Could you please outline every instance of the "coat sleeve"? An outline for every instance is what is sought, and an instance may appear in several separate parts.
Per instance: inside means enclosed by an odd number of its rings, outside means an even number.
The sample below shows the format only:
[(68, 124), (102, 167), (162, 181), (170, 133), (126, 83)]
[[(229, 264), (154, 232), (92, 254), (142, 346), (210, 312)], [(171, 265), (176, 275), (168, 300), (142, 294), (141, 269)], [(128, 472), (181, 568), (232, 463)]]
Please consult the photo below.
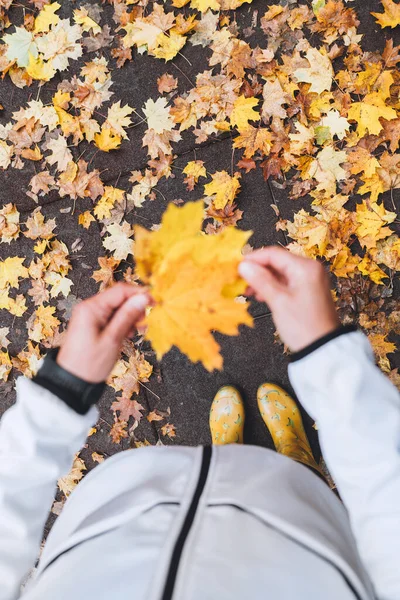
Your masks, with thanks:
[(291, 364), (289, 368), (290, 380), (303, 406), (316, 421), (323, 455), (347, 509), (360, 554), (374, 586), (376, 595), (381, 600), (398, 600), (400, 595), (400, 397), (397, 390), (375, 365), (372, 349), (367, 338), (360, 331), (342, 335), (330, 341), (302, 359)]
[(97, 409), (92, 407), (86, 415), (82, 416), (76, 413), (50, 392), (26, 378), (19, 378), (17, 382), (17, 402), (3, 416), (0, 423), (0, 600), (12, 600), (19, 597), (21, 583), (38, 556), (44, 527), (55, 493), (57, 479), (69, 472), (75, 453), (79, 451), (84, 443), (90, 426), (97, 420)]

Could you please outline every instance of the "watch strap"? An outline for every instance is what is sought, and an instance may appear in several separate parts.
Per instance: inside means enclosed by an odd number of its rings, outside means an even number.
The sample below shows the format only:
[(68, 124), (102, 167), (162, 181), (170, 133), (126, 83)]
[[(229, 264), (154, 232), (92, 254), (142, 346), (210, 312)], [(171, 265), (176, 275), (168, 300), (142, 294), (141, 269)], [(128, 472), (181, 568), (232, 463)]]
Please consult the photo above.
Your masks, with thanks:
[(57, 364), (56, 359), (60, 348), (53, 348), (47, 353), (37, 374), (33, 378), (34, 382), (53, 393), (79, 414), (86, 414), (91, 406), (99, 400), (105, 388), (105, 382), (95, 383), (88, 382), (76, 376)]

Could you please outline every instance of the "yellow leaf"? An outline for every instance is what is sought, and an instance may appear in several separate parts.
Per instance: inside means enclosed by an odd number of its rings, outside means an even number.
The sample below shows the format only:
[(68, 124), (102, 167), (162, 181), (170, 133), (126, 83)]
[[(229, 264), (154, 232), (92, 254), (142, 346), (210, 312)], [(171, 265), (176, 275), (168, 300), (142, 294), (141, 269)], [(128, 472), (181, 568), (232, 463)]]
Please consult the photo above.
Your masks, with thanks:
[(191, 7), (203, 13), (207, 12), (210, 9), (215, 11), (219, 11), (220, 9), (220, 4), (218, 0), (191, 0)]
[(376, 246), (376, 242), (389, 236), (392, 232), (386, 225), (393, 222), (396, 217), (396, 213), (392, 212), (386, 210), (383, 204), (378, 205), (377, 203), (364, 201), (362, 204), (358, 204), (356, 210), (356, 220), (358, 224), (356, 232), (361, 244), (369, 248)]
[(9, 307), (8, 309), (11, 314), (15, 316), (19, 317), (23, 315), (27, 309), (26, 301), (24, 296), (22, 294), (18, 294), (15, 299), (15, 300), (11, 298), (9, 300)]
[(236, 174), (232, 177), (225, 171), (219, 171), (211, 175), (212, 181), (204, 186), (204, 191), (206, 195), (213, 198), (213, 204), (216, 209), (223, 209), (228, 204), (232, 203), (240, 189), (239, 179), (240, 175)]
[(125, 195), (125, 191), (123, 189), (115, 188), (111, 186), (105, 186), (104, 193), (97, 203), (93, 211), (95, 216), (99, 219), (107, 218), (110, 217), (112, 208), (114, 207), (115, 203), (119, 203), (123, 201)]
[(28, 270), (23, 264), (25, 257), (16, 257), (7, 257), (4, 261), (0, 261), (0, 291), (8, 287), (8, 286), (18, 288), (19, 286), (19, 279), (28, 277)]
[(54, 316), (56, 308), (52, 306), (44, 306), (43, 304), (38, 306), (33, 315), (33, 319), (30, 323), (30, 327), (28, 333), (30, 339), (38, 343), (49, 337), (53, 336), (60, 322), (58, 318)]
[(88, 229), (91, 223), (95, 221), (95, 219), (91, 213), (90, 211), (84, 211), (86, 212), (80, 214), (78, 218), (78, 224), (83, 226), (86, 229)]
[(253, 108), (258, 105), (259, 100), (255, 98), (246, 98), (243, 94), (235, 100), (232, 111), (230, 117), (230, 121), (232, 126), (237, 128), (241, 132), (249, 126), (249, 121), (258, 121), (260, 118), (260, 114)]
[(236, 335), (240, 324), (253, 325), (245, 304), (235, 302), (235, 294), (244, 292), (246, 284), (238, 277), (237, 268), (242, 258), (241, 249), (252, 233), (228, 227), (219, 235), (207, 236), (201, 233), (201, 223), (204, 209), (203, 202), (187, 204), (179, 208), (171, 204), (163, 217), (160, 229), (152, 233), (140, 227), (135, 227), (136, 250), (135, 257), (138, 275), (149, 285), (155, 304), (147, 318), (147, 330), (146, 337), (150, 340), (159, 359), (175, 345), (193, 361), (201, 361), (207, 370), (221, 369), (223, 361), (219, 351), (219, 346), (211, 334), (213, 330), (230, 335)]
[(362, 179), (363, 184), (358, 190), (359, 195), (370, 194), (370, 200), (374, 202), (378, 199), (379, 195), (385, 191), (384, 183), (377, 173), (375, 173), (370, 177), (366, 177)]
[(19, 220), (20, 213), (18, 211), (15, 205), (9, 203), (0, 208), (0, 234), (2, 243), (9, 243), (13, 240), (17, 239), (20, 233)]
[(118, 260), (126, 260), (129, 254), (134, 254), (134, 242), (131, 238), (133, 232), (132, 231), (130, 225), (124, 220), (121, 224), (113, 223), (107, 226), (106, 230), (109, 235), (103, 239), (103, 246), (108, 250), (114, 253), (114, 258)]
[(46, 4), (39, 13), (35, 20), (34, 33), (38, 33), (49, 32), (50, 26), (55, 25), (60, 21), (59, 16), (55, 14), (61, 6), (58, 2), (55, 2), (51, 4)]
[(74, 9), (74, 19), (75, 23), (81, 25), (83, 32), (88, 32), (92, 30), (94, 35), (101, 33), (102, 29), (100, 25), (99, 25), (92, 19), (88, 15), (88, 11), (84, 8), (80, 9)]
[(26, 159), (34, 161), (38, 161), (42, 159), (43, 157), (40, 148), (36, 145), (34, 149), (26, 148), (21, 151), (21, 156)]
[(97, 147), (101, 150), (107, 152), (111, 150), (115, 149), (119, 147), (121, 143), (121, 136), (118, 134), (114, 134), (112, 130), (103, 126), (100, 133), (96, 133), (94, 136), (94, 140)]
[(188, 162), (182, 172), (187, 176), (185, 179), (185, 183), (187, 183), (189, 190), (193, 190), (195, 185), (200, 177), (205, 177), (207, 176), (206, 172), (206, 168), (204, 166), (204, 162), (196, 160)]
[(383, 127), (380, 121), (381, 118), (385, 119), (389, 121), (397, 117), (396, 111), (391, 107), (386, 105), (384, 100), (379, 93), (374, 92), (365, 96), (362, 102), (356, 102), (351, 105), (348, 111), (348, 120), (352, 120), (357, 122), (357, 134), (363, 138), (367, 131), (372, 135), (378, 135), (381, 131)]
[(49, 81), (55, 74), (55, 69), (53, 68), (51, 60), (45, 63), (40, 57), (36, 58), (31, 54), (29, 54), (29, 62), (26, 68), (27, 73), (34, 79), (45, 81)]
[(389, 27), (393, 28), (400, 25), (400, 4), (396, 3), (392, 0), (381, 0), (384, 9), (384, 13), (378, 13), (370, 12), (375, 17), (377, 22), (382, 28)]
[(245, 130), (241, 131), (240, 135), (235, 138), (233, 144), (234, 148), (244, 148), (244, 158), (250, 158), (258, 151), (265, 155), (269, 154), (272, 144), (272, 133), (265, 128), (261, 128), (249, 126)]
[(172, 60), (178, 53), (186, 43), (186, 37), (174, 32), (172, 32), (167, 35), (163, 33), (160, 33), (156, 40), (157, 44), (157, 47), (153, 49), (149, 49), (149, 54), (153, 55), (157, 58), (163, 59), (166, 61)]
[(382, 284), (382, 279), (389, 277), (371, 258), (365, 255), (363, 259), (358, 263), (357, 267), (360, 272), (364, 275), (369, 276), (372, 281), (377, 284)]
[(69, 473), (64, 477), (58, 480), (57, 484), (61, 492), (63, 492), (65, 496), (69, 496), (78, 483), (83, 477), (83, 471), (87, 470), (86, 466), (83, 460), (76, 454), (73, 463), (72, 467)]
[(11, 370), (12, 366), (11, 360), (7, 351), (1, 351), (0, 354), (0, 380), (4, 381), (8, 381), (8, 376)]

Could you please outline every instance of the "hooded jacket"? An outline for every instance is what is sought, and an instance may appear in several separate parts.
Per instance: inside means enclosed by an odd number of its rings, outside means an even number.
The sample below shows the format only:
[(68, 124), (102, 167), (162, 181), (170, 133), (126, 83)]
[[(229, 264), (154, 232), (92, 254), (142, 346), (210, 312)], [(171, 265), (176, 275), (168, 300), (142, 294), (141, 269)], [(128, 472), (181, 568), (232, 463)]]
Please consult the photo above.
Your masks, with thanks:
[[(326, 484), (306, 467), (272, 451), (254, 446), (180, 447), (149, 447), (121, 452), (93, 469), (72, 493), (50, 533), (35, 574), (22, 595), (27, 600), (102, 600), (127, 597), (137, 600), (229, 600), (237, 598), (293, 600), (400, 600), (400, 400), (397, 390), (375, 365), (368, 339), (358, 331), (336, 337), (289, 365), (290, 380), (303, 406), (317, 422), (323, 454), (341, 495), (343, 504)], [(21, 596), (21, 583), (38, 556), (43, 529), (54, 495), (57, 479), (68, 472), (75, 453), (81, 448), (98, 414), (95, 407), (81, 417), (46, 389), (23, 377), (17, 381), (17, 403), (4, 414), (0, 427), (0, 600), (13, 600)]]

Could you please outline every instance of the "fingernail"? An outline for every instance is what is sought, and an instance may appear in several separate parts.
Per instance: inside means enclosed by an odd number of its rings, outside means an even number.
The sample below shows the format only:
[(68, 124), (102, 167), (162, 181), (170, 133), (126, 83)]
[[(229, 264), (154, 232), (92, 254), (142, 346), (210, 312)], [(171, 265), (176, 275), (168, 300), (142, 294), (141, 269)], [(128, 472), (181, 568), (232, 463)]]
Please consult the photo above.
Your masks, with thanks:
[(127, 304), (129, 308), (134, 308), (141, 311), (145, 309), (149, 302), (149, 297), (145, 294), (137, 294), (128, 299), (126, 303)]
[(255, 270), (255, 265), (247, 261), (242, 261), (239, 265), (238, 270), (240, 275), (245, 279), (251, 278), (254, 274), (256, 269)]

